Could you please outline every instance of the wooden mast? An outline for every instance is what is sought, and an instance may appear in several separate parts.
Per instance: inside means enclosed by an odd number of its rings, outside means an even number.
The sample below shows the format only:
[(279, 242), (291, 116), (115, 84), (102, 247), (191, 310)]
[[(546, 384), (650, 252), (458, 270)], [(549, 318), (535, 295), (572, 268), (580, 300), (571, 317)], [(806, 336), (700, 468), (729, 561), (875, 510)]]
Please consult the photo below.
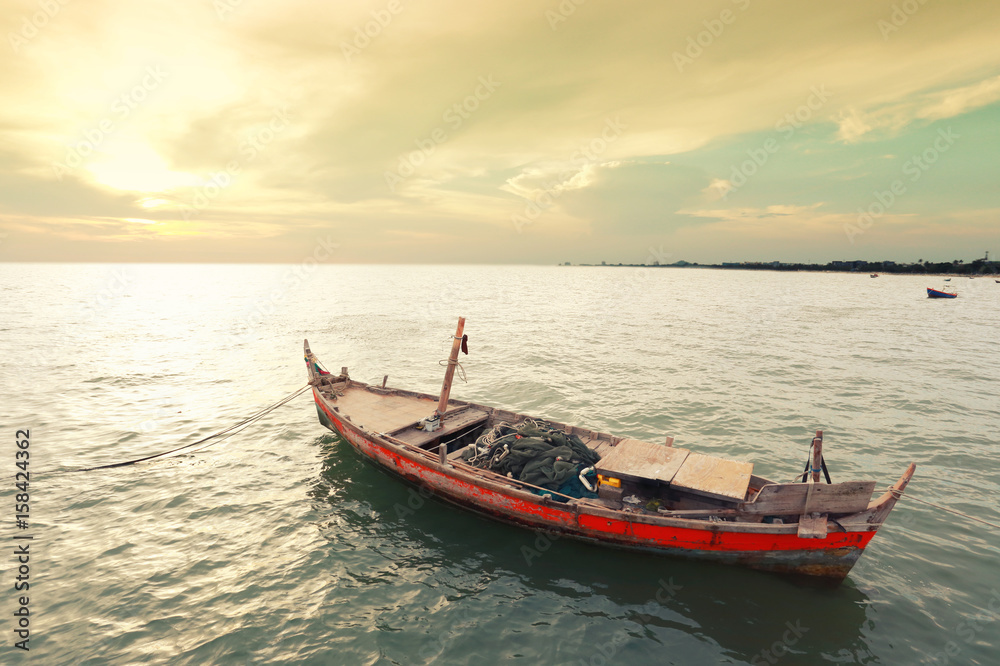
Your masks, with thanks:
[(465, 317), (460, 317), (458, 321), (457, 329), (454, 337), (447, 368), (441, 391), (440, 397), (436, 413), (443, 416), (446, 412), (453, 379), (458, 360), (458, 356), (461, 346), (465, 322)]
[(802, 514), (800, 515), (797, 533), (800, 538), (825, 538), (828, 531), (828, 522), (826, 514), (812, 513), (811, 508), (815, 485), (819, 483), (822, 464), (822, 442), (823, 434), (822, 430), (817, 430), (811, 446), (807, 479), (808, 485)]
[[(446, 412), (454, 375), (458, 362), (458, 356), (462, 343), (465, 321), (465, 317), (459, 317), (458, 323), (452, 346), (437, 408), (434, 414), (434, 418), (440, 421)], [(446, 443), (442, 441), (438, 444), (439, 461), (442, 466), (446, 465), (447, 448)]]
[(811, 474), (812, 483), (819, 483), (823, 456), (822, 451), (823, 431), (818, 429), (812, 443)]

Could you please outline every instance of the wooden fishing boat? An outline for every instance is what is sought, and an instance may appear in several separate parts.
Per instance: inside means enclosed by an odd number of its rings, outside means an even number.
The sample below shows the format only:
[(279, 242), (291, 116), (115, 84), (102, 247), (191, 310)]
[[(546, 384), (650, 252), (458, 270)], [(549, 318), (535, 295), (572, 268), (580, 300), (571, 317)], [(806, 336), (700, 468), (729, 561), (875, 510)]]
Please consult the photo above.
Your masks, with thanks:
[[(305, 359), (320, 423), (342, 436), (357, 451), (380, 468), (444, 500), (507, 523), (599, 544), (840, 580), (845, 577), (885, 521), (915, 472), (913, 463), (885, 493), (873, 499), (874, 480), (831, 483), (824, 459), (822, 431), (812, 439), (805, 471), (791, 483), (778, 482), (753, 474), (753, 463), (730, 460), (674, 446), (672, 438), (658, 444), (539, 419), (503, 409), (449, 398), (460, 347), (465, 348), (464, 319), (459, 320), (440, 396), (387, 387), (387, 375), (380, 387), (351, 379), (345, 366), (337, 376), (326, 371), (305, 341)], [(504, 474), (492, 466), (526, 441), (514, 432), (551, 434), (550, 441), (582, 442), (586, 468), (572, 467), (571, 477), (579, 471), (582, 493), (567, 493), (568, 486), (528, 482), (525, 472)], [(553, 465), (575, 465), (578, 448), (574, 454), (557, 456)], [(499, 445), (503, 439), (514, 444), (504, 452)]]
[(942, 290), (932, 289), (934, 288), (926, 288), (928, 298), (957, 298), (957, 293)]

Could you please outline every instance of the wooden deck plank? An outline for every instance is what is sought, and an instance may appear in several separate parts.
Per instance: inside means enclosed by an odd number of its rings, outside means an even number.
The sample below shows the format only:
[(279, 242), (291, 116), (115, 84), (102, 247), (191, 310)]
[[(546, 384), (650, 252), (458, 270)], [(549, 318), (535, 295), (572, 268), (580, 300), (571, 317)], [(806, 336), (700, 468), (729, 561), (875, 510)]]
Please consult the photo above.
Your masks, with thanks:
[(603, 458), (611, 452), (614, 448), (609, 440), (594, 439), (584, 442), (585, 444)]
[(340, 413), (349, 416), (352, 422), (374, 432), (389, 432), (397, 429), (431, 415), (436, 408), (435, 400), (395, 394), (381, 395), (359, 387), (351, 387), (333, 403)]
[(745, 498), (753, 468), (753, 463), (740, 462), (698, 453), (688, 455), (673, 479), (673, 486), (713, 497), (741, 500)]
[(624, 439), (610, 449), (607, 453), (595, 466), (597, 472), (607, 476), (637, 480), (652, 479), (668, 484), (673, 480), (676, 473), (690, 453), (687, 449), (668, 447), (632, 439)]
[(864, 511), (867, 507), (876, 483), (875, 481), (853, 481), (834, 484), (811, 484), (801, 483), (765, 485), (754, 500), (744, 505), (744, 512), (757, 515), (797, 515), (804, 513), (808, 486), (813, 485), (813, 493), (808, 511), (833, 514), (850, 514)]

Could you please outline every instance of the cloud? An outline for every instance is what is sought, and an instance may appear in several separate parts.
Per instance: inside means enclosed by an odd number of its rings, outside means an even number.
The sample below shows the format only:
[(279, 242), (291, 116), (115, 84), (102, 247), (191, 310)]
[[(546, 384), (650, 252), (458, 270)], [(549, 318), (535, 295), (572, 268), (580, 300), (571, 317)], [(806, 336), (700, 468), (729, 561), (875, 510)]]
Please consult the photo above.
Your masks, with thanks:
[(609, 162), (576, 164), (572, 163), (554, 163), (541, 166), (526, 167), (517, 175), (507, 179), (500, 189), (528, 200), (537, 202), (540, 197), (544, 195), (557, 197), (566, 192), (583, 189), (595, 182), (600, 171), (619, 168), (627, 164), (621, 161), (607, 161)]
[(998, 76), (973, 84), (928, 95), (915, 115), (921, 118), (932, 120), (954, 117), (1000, 100), (1000, 74)]
[[(95, 241), (109, 236), (90, 220), (147, 219), (170, 224), (122, 224), (156, 233), (136, 246), (136, 256), (156, 259), (159, 237), (171, 233), (232, 241), (230, 251), (252, 260), (295, 259), (318, 227), (349, 235), (376, 260), (388, 229), (422, 249), (440, 241), (437, 257), (465, 258), (471, 241), (517, 248), (509, 217), (530, 201), (553, 200), (531, 232), (559, 242), (591, 235), (608, 247), (617, 236), (672, 233), (709, 220), (685, 211), (714, 209), (722, 186), (706, 156), (748, 134), (773, 131), (776, 121), (801, 107), (813, 86), (826, 86), (832, 97), (807, 120), (796, 141), (818, 125), (839, 128), (809, 148), (857, 146), (906, 133), (923, 123), (967, 114), (1000, 103), (1000, 44), (993, 33), (1000, 7), (981, 0), (957, 8), (930, 2), (886, 40), (876, 27), (886, 8), (841, 3), (820, 12), (797, 2), (733, 4), (738, 18), (705, 42), (695, 60), (679, 72), (674, 59), (718, 17), (720, 9), (687, 2), (645, 2), (625, 10), (615, 4), (585, 3), (555, 26), (545, 16), (548, 5), (522, 0), (470, 10), (456, 0), (405, 1), (389, 19), (372, 17), (387, 5), (367, 2), (236, 3), (221, 19), (212, 2), (189, 6), (157, 0), (137, 4), (118, 0), (102, 0), (86, 5), (67, 4), (21, 50), (0, 49), (0, 82), (7, 94), (0, 112), (0, 210), (24, 220), (83, 220), (81, 228), (49, 224), (53, 246), (91, 228)], [(62, 182), (53, 177), (51, 167), (107, 119), (115, 128)], [(179, 215), (235, 161), (238, 169), (192, 220)], [(12, 32), (38, 9), (35, 0), (0, 1)], [(408, 162), (414, 169), (393, 189), (385, 176)], [(164, 75), (138, 96), (149, 67), (160, 67)], [(283, 107), (291, 120), (279, 133), (268, 126)], [(484, 76), (500, 84), (487, 96), (476, 96)], [(124, 115), (111, 110), (123, 94), (134, 103)], [(612, 142), (604, 135), (609, 120), (623, 126)], [(843, 180), (855, 179), (864, 167), (844, 167)], [(438, 222), (454, 227), (432, 242)], [(581, 162), (575, 154), (605, 143)], [(847, 195), (830, 205), (850, 208)], [(784, 215), (762, 217), (777, 225)]]
[(1000, 75), (974, 83), (926, 92), (863, 112), (853, 107), (843, 110), (838, 119), (839, 129), (838, 138), (847, 143), (853, 143), (861, 140), (877, 130), (895, 133), (918, 121), (933, 121), (952, 118), (1000, 101)]
[(688, 206), (708, 200), (703, 192), (710, 179), (703, 170), (662, 161), (637, 161), (619, 164), (615, 168), (597, 168), (587, 187), (567, 191), (559, 201), (560, 208), (568, 214), (584, 222), (595, 234), (619, 234), (626, 236), (636, 234), (667, 234), (680, 227), (700, 222), (682, 210)]
[(872, 130), (872, 126), (862, 118), (861, 114), (857, 109), (852, 107), (841, 112), (838, 117), (837, 121), (839, 127), (837, 135), (839, 139), (847, 143), (852, 143), (858, 140)]

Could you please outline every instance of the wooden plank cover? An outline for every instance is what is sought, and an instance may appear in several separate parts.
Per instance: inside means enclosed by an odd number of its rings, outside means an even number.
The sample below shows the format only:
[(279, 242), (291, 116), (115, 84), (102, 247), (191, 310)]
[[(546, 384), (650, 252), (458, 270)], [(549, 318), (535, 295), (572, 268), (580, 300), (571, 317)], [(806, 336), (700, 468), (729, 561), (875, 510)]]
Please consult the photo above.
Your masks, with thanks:
[(686, 458), (673, 479), (673, 486), (709, 496), (741, 500), (745, 498), (753, 468), (753, 463), (740, 462), (692, 452)]
[(815, 484), (801, 483), (765, 485), (756, 498), (742, 507), (745, 513), (760, 515), (795, 515), (803, 513), (809, 485), (813, 485), (813, 494), (810, 500), (809, 512), (833, 514), (850, 514), (864, 511), (867, 507), (876, 483), (875, 481), (853, 481), (834, 484)]
[(670, 447), (626, 438), (610, 449), (595, 466), (596, 471), (603, 475), (633, 480), (652, 479), (670, 484), (675, 474), (690, 452), (686, 449)]

